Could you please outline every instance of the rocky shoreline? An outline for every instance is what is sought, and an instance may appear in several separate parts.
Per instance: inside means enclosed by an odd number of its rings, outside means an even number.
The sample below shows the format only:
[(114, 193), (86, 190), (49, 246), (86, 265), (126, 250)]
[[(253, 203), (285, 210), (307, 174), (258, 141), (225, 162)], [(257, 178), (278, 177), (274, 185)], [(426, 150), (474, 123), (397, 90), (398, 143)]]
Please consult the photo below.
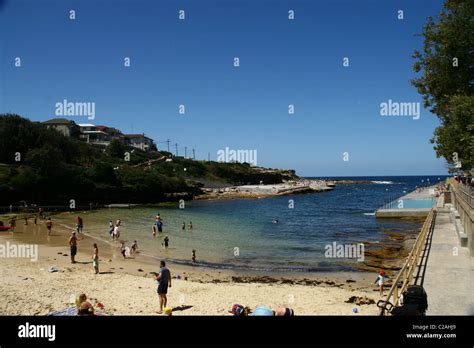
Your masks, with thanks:
[(293, 180), (278, 184), (272, 184), (266, 185), (262, 183), (258, 185), (250, 185), (232, 186), (217, 188), (202, 188), (203, 194), (195, 197), (195, 199), (225, 199), (248, 198), (260, 198), (278, 196), (295, 194), (299, 194), (330, 191), (334, 189), (334, 185), (330, 182), (319, 180), (302, 179), (300, 180)]

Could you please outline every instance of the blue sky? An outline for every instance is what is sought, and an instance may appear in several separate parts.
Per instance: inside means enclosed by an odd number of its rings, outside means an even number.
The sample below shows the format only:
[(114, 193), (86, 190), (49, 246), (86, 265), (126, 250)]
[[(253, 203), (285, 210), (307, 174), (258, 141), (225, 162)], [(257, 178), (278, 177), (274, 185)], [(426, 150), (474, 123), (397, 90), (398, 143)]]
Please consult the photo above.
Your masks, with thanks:
[[(224, 148), (257, 150), (258, 165), (294, 169), (301, 175), (328, 176), (446, 174), (444, 159), (437, 159), (429, 140), (439, 120), (423, 108), (419, 121), (408, 117), (380, 117), (380, 103), (390, 99), (401, 102), (421, 102), (421, 98), (408, 81), (413, 78), (411, 53), (422, 45), (422, 38), (416, 36), (428, 16), (438, 14), (443, 1), (433, 0), (412, 1), (342, 0), (325, 1), (307, 0), (280, 1), (272, 0), (166, 0), (94, 0), (68, 1), (0, 0), (0, 112), (13, 112), (33, 120), (42, 121), (54, 117), (55, 104), (63, 100), (96, 103), (96, 117), (93, 123), (116, 127), (127, 133), (144, 133), (157, 141), (160, 149), (166, 139), (179, 143), (181, 155), (185, 146), (196, 149), (196, 158), (217, 158), (217, 151)], [(90, 123), (85, 117), (70, 117), (78, 123)], [(131, 67), (123, 67), (123, 57), (131, 57)], [(288, 115), (288, 104), (295, 104), (295, 115)], [(342, 67), (342, 57), (349, 57), (350, 67)], [(186, 106), (186, 115), (177, 113), (180, 103)], [(233, 57), (240, 57), (240, 68), (233, 67)], [(288, 20), (289, 9), (295, 10), (295, 21)], [(185, 21), (178, 19), (179, 9), (185, 10)], [(76, 20), (69, 20), (70, 9), (76, 10)], [(15, 57), (21, 57), (21, 68), (14, 67)], [(397, 19), (397, 10), (404, 10), (404, 20)], [(343, 161), (343, 152), (349, 153), (349, 161)]]

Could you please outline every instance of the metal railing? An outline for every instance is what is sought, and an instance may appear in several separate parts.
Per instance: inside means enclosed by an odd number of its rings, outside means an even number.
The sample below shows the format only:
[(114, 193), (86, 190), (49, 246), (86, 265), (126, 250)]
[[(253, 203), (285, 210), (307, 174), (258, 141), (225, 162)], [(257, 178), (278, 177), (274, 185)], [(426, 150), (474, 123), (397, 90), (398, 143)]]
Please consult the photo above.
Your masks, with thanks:
[(380, 307), (380, 315), (385, 315), (387, 310), (388, 310), (387, 305), (396, 306), (399, 304), (400, 296), (410, 284), (414, 278), (413, 273), (419, 264), (421, 252), (422, 252), (426, 243), (427, 237), (434, 225), (436, 211), (433, 207), (430, 211), (424, 223), (412, 249), (405, 263), (400, 270), (389, 291), (383, 303)]
[(455, 187), (456, 193), (459, 193), (459, 197), (468, 204), (471, 209), (474, 209), (474, 187), (462, 183), (458, 183), (456, 180), (451, 180), (449, 183)]

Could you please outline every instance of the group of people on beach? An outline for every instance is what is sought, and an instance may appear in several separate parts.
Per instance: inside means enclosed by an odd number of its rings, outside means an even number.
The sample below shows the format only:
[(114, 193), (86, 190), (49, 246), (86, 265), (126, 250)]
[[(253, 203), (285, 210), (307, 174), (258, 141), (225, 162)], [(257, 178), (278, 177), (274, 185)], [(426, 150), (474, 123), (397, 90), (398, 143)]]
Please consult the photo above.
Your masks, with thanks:
[(120, 230), (121, 220), (119, 219), (118, 218), (114, 224), (111, 219), (109, 222), (109, 233), (110, 237), (114, 240), (118, 240), (120, 237)]
[[(41, 219), (46, 220), (45, 225), (47, 229), (48, 235), (51, 235), (52, 231), (53, 224), (50, 216), (47, 219), (43, 209), (39, 208), (37, 213), (34, 215), (32, 217), (34, 220), (34, 224), (37, 225), (38, 223), (38, 218)], [(11, 232), (15, 232), (17, 219), (17, 216), (12, 216), (9, 221), (9, 228)], [(26, 216), (23, 217), (24, 221), (24, 225), (28, 225), (29, 218), (31, 218), (31, 216), (30, 217)]]

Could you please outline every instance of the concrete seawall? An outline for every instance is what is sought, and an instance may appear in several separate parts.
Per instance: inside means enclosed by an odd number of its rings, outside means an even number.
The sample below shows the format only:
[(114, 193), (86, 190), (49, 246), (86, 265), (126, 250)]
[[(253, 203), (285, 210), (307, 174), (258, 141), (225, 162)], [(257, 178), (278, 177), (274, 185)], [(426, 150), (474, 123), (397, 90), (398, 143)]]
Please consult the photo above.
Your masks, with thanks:
[(432, 207), (414, 208), (403, 208), (404, 203), (409, 203), (410, 201), (423, 200), (428, 200), (434, 197), (433, 191), (437, 185), (434, 185), (418, 192), (413, 191), (393, 201), (391, 206), (387, 207), (383, 207), (377, 210), (375, 214), (376, 218), (423, 218), (427, 217)]
[(456, 230), (457, 235), (460, 240), (461, 245), (467, 247), (472, 258), (474, 255), (474, 210), (470, 203), (472, 200), (455, 180), (449, 180), (449, 195), (447, 195), (447, 203), (452, 203), (451, 214), (451, 218)]

